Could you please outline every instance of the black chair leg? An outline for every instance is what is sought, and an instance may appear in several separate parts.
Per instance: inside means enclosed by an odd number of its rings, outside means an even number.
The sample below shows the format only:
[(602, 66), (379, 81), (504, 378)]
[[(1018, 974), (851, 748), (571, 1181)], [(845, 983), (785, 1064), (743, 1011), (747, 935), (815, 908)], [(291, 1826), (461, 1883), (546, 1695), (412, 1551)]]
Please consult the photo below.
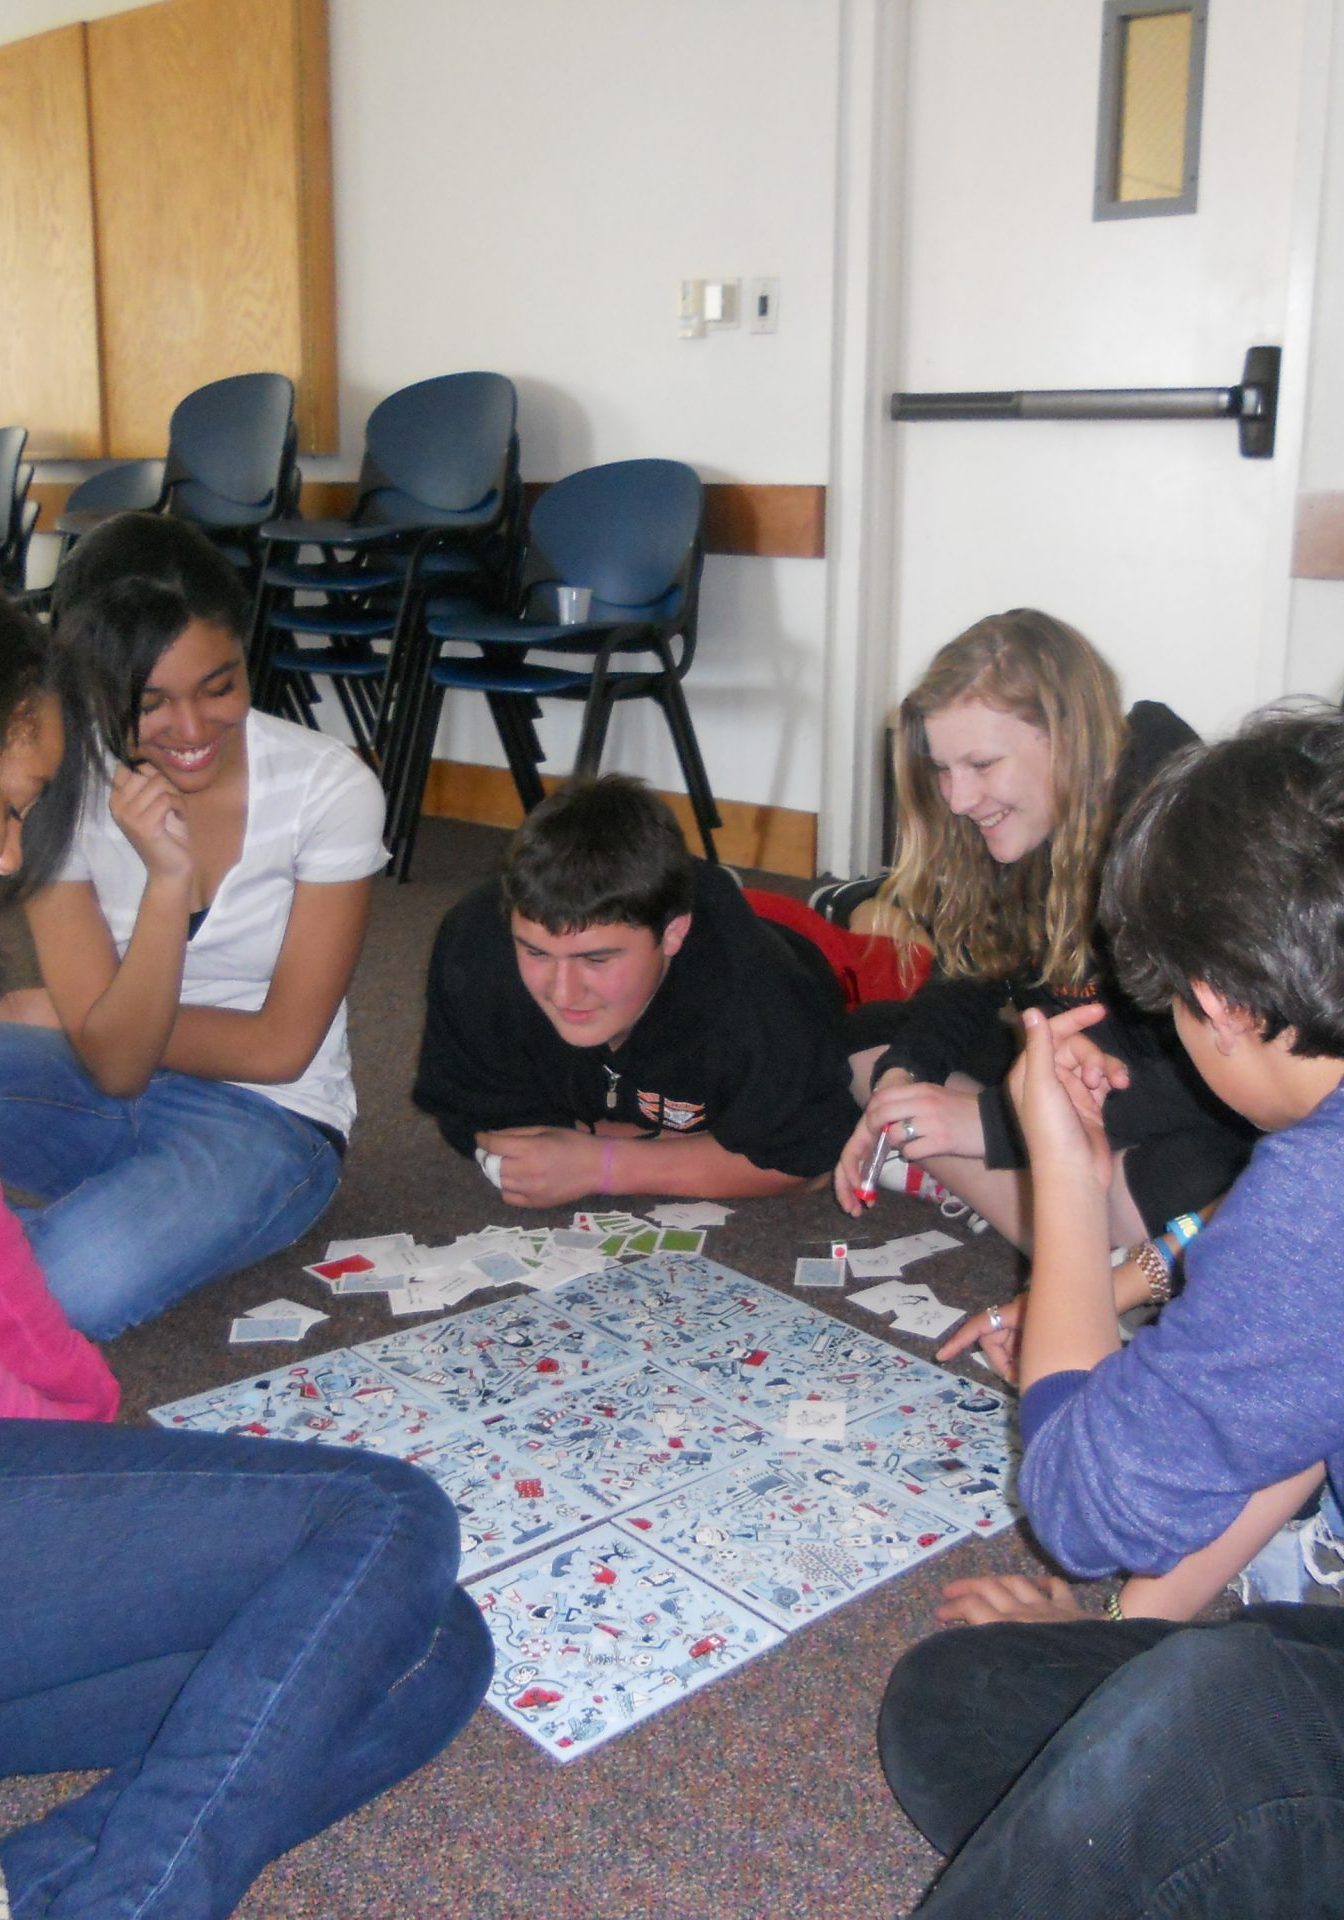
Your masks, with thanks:
[(537, 769), (540, 756), (539, 743), (530, 716), (518, 696), (487, 691), (486, 698), (524, 812), (530, 812), (544, 797), (544, 789)]
[(367, 698), (361, 685), (357, 682), (353, 683), (342, 677), (333, 677), (333, 687), (350, 731), (356, 752), (369, 768), (376, 772), (377, 766), (369, 742), (369, 715), (367, 709)]
[(596, 777), (599, 771), (614, 702), (608, 684), (595, 675), (585, 706), (573, 771), (576, 776)]
[(673, 678), (664, 682), (655, 696), (663, 709), (680, 763), (708, 862), (717, 864), (718, 856), (712, 833), (723, 826), (711, 789), (679, 681)]
[(426, 687), (426, 697), (421, 707), (418, 734), (405, 760), (394, 801), (392, 861), (389, 869), (400, 883), (408, 880), (420, 821), (422, 804), (442, 707), (443, 692), (431, 684)]

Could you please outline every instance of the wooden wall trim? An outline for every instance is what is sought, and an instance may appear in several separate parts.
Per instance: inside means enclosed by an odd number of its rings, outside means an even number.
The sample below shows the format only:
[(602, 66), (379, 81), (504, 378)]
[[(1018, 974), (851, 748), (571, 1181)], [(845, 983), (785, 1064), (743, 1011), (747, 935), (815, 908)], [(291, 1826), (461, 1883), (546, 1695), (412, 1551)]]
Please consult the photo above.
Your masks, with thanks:
[[(706, 540), (708, 552), (725, 555), (818, 559), (825, 557), (825, 486), (708, 483), (707, 488)], [(355, 492), (354, 481), (307, 480), (302, 491), (302, 509), (311, 518), (339, 516), (351, 510)], [(51, 531), (74, 483), (35, 481), (30, 496), (43, 503), (39, 531)], [(529, 492), (541, 492), (541, 483), (534, 483)]]
[(340, 447), (336, 337), (337, 301), (330, 91), (330, 60), (328, 0), (298, 0), (292, 19), (295, 84), (297, 191), (302, 376), (297, 383), (296, 412), (300, 452), (328, 451)]
[[(822, 486), (709, 483), (707, 487), (707, 549), (712, 553), (753, 557), (824, 558), (826, 489)], [(1292, 576), (1299, 579), (1344, 579), (1344, 491), (1303, 494), (1298, 498)], [(309, 480), (303, 485), (302, 508), (311, 518), (338, 516), (349, 511), (354, 499), (354, 481)], [(29, 496), (42, 504), (39, 531), (51, 532), (74, 483), (35, 479)]]
[[(798, 810), (717, 799), (724, 825), (714, 836), (721, 859), (730, 864), (803, 877), (815, 875), (817, 815)], [(503, 827), (516, 827), (524, 816), (508, 770), (484, 765), (437, 760), (431, 766), (423, 803), (423, 814)], [(700, 851), (699, 836), (688, 799), (682, 794), (666, 793), (662, 796), (675, 811), (693, 851)], [(557, 784), (559, 776), (543, 778), (548, 790)]]

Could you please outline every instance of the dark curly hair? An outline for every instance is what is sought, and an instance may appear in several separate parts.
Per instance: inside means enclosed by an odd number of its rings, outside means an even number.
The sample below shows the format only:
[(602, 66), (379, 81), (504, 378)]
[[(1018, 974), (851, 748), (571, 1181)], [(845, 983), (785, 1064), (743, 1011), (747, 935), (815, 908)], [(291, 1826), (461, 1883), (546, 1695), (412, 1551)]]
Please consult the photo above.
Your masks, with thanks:
[(1344, 714), (1334, 708), (1273, 709), (1252, 717), (1234, 737), (1213, 745), (1188, 748), (1168, 762), (1130, 808), (1117, 834), (1104, 875), (1100, 908), (1122, 984), (1138, 1004), (1155, 1012), (1178, 1000), (1201, 1018), (1193, 986), (1199, 981), (1257, 1020), (1266, 1040), (1291, 1029), (1293, 1054), (1344, 1058)]

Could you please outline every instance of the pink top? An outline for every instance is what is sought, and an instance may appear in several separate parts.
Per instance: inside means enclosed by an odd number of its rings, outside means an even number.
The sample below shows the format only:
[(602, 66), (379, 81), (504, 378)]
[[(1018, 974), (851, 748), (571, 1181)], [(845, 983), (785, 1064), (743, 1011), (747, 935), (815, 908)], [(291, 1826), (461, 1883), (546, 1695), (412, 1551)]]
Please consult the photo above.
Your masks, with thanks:
[(0, 1199), (0, 1418), (87, 1420), (112, 1421), (119, 1403), (119, 1386), (96, 1347), (70, 1325), (62, 1309), (50, 1292), (19, 1220)]

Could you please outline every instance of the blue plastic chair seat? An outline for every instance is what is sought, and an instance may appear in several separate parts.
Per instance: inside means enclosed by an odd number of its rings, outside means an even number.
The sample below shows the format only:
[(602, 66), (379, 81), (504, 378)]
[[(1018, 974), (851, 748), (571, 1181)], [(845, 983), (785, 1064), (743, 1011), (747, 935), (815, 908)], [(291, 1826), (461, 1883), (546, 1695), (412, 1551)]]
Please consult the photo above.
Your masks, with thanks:
[(334, 648), (280, 649), (274, 655), (274, 664), (288, 673), (323, 673), (328, 675), (364, 679), (381, 679), (387, 668), (386, 656), (348, 654)]
[(394, 606), (382, 611), (343, 612), (327, 607), (282, 609), (272, 613), (269, 624), (274, 630), (296, 634), (327, 635), (366, 639), (389, 635), (396, 623), (397, 611)]
[(430, 670), (430, 678), (434, 686), (535, 697), (588, 687), (591, 676), (586, 672), (567, 670), (529, 661), (520, 662), (515, 665), (487, 660), (451, 659), (437, 662)]
[(333, 562), (311, 563), (285, 562), (268, 564), (262, 573), (265, 584), (294, 591), (364, 593), (399, 587), (404, 579), (404, 570), (396, 569), (380, 559), (374, 563), (361, 564)]

